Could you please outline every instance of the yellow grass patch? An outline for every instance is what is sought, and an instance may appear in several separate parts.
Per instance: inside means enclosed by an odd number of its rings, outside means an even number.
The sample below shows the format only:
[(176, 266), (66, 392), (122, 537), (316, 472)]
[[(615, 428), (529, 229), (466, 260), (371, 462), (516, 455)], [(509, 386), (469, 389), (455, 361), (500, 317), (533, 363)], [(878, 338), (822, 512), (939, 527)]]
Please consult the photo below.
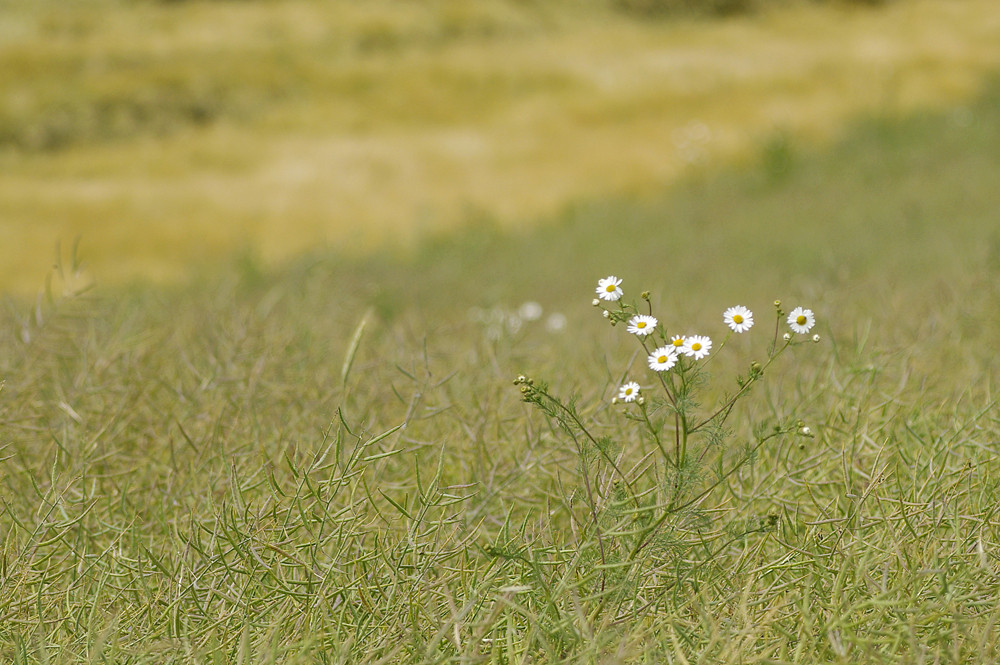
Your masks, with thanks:
[(14, 4), (0, 32), (0, 78), (6, 89), (9, 115), (60, 92), (60, 77), (83, 76), (79, 104), (149, 92), (150, 81), (198, 98), (223, 99), (226, 106), (213, 121), (103, 140), (85, 140), (55, 151), (0, 150), (0, 288), (32, 292), (42, 284), (57, 245), (81, 235), (84, 258), (101, 282), (138, 275), (168, 279), (246, 246), (272, 262), (321, 244), (359, 251), (385, 242), (404, 243), (424, 232), (449, 228), (475, 209), (513, 226), (551, 213), (576, 199), (657, 192), (693, 167), (745, 158), (777, 129), (809, 141), (829, 140), (851, 118), (866, 112), (898, 112), (957, 103), (975, 96), (986, 75), (1000, 66), (1000, 17), (993, 0), (921, 0), (865, 11), (803, 7), (725, 21), (634, 22), (595, 8), (582, 13), (566, 7), (531, 10), (499, 2), (358, 3), (302, 1), (275, 3), (100, 4), (101, 10)]

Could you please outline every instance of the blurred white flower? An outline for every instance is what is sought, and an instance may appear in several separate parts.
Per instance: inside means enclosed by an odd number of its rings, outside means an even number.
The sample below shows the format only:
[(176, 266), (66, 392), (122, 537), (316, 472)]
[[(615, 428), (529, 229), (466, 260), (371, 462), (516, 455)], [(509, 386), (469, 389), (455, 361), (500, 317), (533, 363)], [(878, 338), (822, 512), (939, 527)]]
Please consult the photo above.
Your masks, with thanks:
[(566, 326), (567, 320), (564, 314), (556, 312), (550, 315), (547, 319), (545, 325), (547, 330), (551, 332), (561, 332)]
[(534, 301), (526, 301), (518, 308), (518, 314), (523, 321), (535, 321), (541, 318), (543, 313), (543, 309), (541, 305)]

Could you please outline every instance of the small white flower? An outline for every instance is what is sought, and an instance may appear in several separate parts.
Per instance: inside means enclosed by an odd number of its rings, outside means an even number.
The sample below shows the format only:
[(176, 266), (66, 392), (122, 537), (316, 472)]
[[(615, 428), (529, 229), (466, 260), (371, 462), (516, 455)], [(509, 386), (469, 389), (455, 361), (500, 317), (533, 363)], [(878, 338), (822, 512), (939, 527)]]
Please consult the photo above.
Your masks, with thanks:
[(805, 309), (801, 307), (797, 307), (792, 310), (787, 319), (787, 323), (795, 333), (806, 334), (815, 324), (815, 318), (813, 312), (809, 309)]
[(651, 334), (654, 330), (658, 322), (656, 318), (648, 315), (636, 315), (629, 320), (627, 328), (627, 332), (641, 336), (645, 336)]
[(523, 321), (535, 321), (541, 318), (543, 312), (543, 308), (539, 303), (532, 301), (526, 301), (518, 308), (518, 314)]
[(685, 343), (685, 336), (675, 335), (670, 339), (669, 346), (677, 353), (681, 353)]
[(625, 402), (632, 402), (637, 398), (640, 390), (640, 385), (636, 382), (629, 382), (621, 385), (618, 397), (619, 399)]
[(706, 336), (700, 336), (694, 335), (686, 338), (682, 350), (684, 354), (698, 360), (708, 355), (712, 345), (712, 340)]
[(676, 352), (672, 346), (662, 346), (653, 351), (648, 357), (648, 363), (650, 368), (656, 371), (665, 371), (670, 369), (676, 364), (678, 356)]
[(619, 285), (623, 281), (615, 276), (609, 276), (600, 280), (596, 289), (596, 292), (599, 298), (609, 301), (617, 301), (622, 297), (623, 292)]
[(728, 308), (724, 313), (724, 321), (735, 333), (742, 333), (750, 329), (754, 324), (753, 315), (752, 311), (743, 306), (736, 306)]

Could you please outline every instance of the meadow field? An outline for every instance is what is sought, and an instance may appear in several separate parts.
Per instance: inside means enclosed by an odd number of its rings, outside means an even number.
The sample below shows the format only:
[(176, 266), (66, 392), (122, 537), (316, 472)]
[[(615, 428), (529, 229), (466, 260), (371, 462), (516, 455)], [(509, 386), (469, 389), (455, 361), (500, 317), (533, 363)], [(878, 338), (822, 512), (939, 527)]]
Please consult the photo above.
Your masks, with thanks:
[[(28, 285), (6, 265), (0, 327), (0, 657), (3, 663), (504, 663), (990, 663), (1000, 661), (1000, 413), (993, 393), (1000, 357), (1000, 82), (988, 74), (995, 11), (954, 29), (945, 19), (987, 2), (901, 2), (879, 10), (810, 9), (861, 29), (923, 8), (964, 62), (908, 51), (927, 88), (908, 103), (856, 101), (775, 129), (752, 114), (728, 146), (708, 147), (675, 171), (644, 175), (640, 135), (655, 124), (576, 119), (610, 145), (620, 138), (632, 175), (603, 189), (595, 165), (562, 150), (574, 132), (554, 137), (543, 176), (509, 186), (510, 208), (483, 201), (399, 245), (371, 242), (364, 252), (288, 207), (289, 236), (312, 240), (269, 253), (265, 217), (237, 232), (242, 219), (227, 206), (258, 186), (250, 153), (301, 125), (305, 164), (324, 164), (323, 142), (310, 143), (319, 107), (283, 105), (260, 115), (236, 108), (203, 125), (74, 130), (59, 144), (10, 142), (3, 154), (4, 253), (20, 246), (40, 276)], [(709, 356), (654, 373), (640, 339), (612, 320), (633, 303), (657, 316), (656, 334), (711, 336)], [(85, 12), (50, 15), (71, 52), (92, 29), (130, 34), (140, 17), (168, 16), (172, 4), (118, 3), (101, 27)], [(611, 24), (608, 39), (667, 31), (753, 33), (783, 19), (767, 14), (710, 21)], [(203, 45), (248, 28), (269, 36), (271, 24), (253, 19), (282, 3), (246, 3), (248, 24), (210, 35), (193, 26), (147, 48), (167, 54), (179, 38)], [(526, 3), (480, 5), (508, 21), (538, 11), (570, 42), (587, 17)], [(429, 151), (443, 149), (422, 132), (455, 130), (454, 117), (416, 119), (408, 140), (401, 108), (390, 152), (412, 139)], [(177, 220), (172, 243), (152, 225), (140, 239), (124, 223), (142, 204)], [(436, 57), (461, 43), (474, 50), (510, 33), (497, 29), (418, 46)], [(210, 170), (251, 173), (241, 192), (215, 193)], [(384, 230), (416, 209), (387, 178), (391, 195)], [(735, 304), (754, 310), (754, 327), (731, 334), (722, 313)], [(793, 333), (785, 318), (796, 306), (811, 308), (817, 322), (806, 334)], [(177, 11), (215, 17), (244, 3), (178, 3)], [(622, 300), (594, 300), (600, 278), (621, 277)], [(456, 202), (472, 192), (453, 163), (434, 177), (455, 176)], [(639, 383), (643, 404), (616, 399), (627, 380)], [(540, 118), (554, 101), (549, 81), (535, 92)], [(532, 194), (559, 180), (566, 188), (541, 205)], [(293, 10), (274, 34), (311, 25)], [(412, 3), (406, 26), (416, 25), (429, 3)], [(316, 220), (341, 219), (315, 198)], [(77, 250), (63, 233), (87, 228)], [(136, 193), (120, 197), (131, 167)], [(812, 98), (794, 85), (789, 104)], [(61, 257), (44, 282), (57, 239)], [(570, 80), (561, 95), (581, 101)], [(261, 142), (235, 150), (237, 136)]]

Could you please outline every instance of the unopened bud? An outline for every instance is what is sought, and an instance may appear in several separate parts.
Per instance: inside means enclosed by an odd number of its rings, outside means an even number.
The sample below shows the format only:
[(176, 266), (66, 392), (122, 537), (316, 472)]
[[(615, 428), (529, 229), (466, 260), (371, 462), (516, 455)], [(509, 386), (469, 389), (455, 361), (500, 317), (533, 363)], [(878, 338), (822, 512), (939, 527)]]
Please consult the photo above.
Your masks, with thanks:
[(529, 392), (530, 388), (526, 385), (522, 385), (524, 386), (521, 386), (520, 391), (525, 394)]
[(776, 300), (774, 301), (774, 305), (776, 308), (780, 308), (781, 304), (781, 302), (780, 300)]
[(592, 300), (592, 305), (596, 307), (600, 305), (600, 300), (596, 298)]
[(618, 403), (618, 399), (617, 397), (613, 397), (611, 401), (611, 402), (613, 405)]
[(800, 428), (800, 434), (807, 437), (812, 436), (812, 434), (811, 430), (808, 426), (804, 426)]
[(515, 385), (522, 383), (523, 383), (528, 379), (523, 375), (519, 375), (515, 381)]
[(641, 294), (641, 298), (648, 301), (650, 297), (650, 292), (648, 291), (643, 291)]
[(608, 318), (610, 318), (610, 313), (608, 310), (604, 310), (603, 313), (603, 317), (607, 319)]
[(788, 341), (790, 341), (792, 337), (790, 333), (785, 333), (783, 336), (783, 340), (787, 342)]
[(644, 397), (640, 395), (637, 399), (636, 401), (639, 406), (643, 406), (645, 403), (645, 399)]
[(815, 343), (817, 343), (821, 341), (821, 337), (819, 334), (815, 334), (814, 336), (813, 334), (812, 341)]

